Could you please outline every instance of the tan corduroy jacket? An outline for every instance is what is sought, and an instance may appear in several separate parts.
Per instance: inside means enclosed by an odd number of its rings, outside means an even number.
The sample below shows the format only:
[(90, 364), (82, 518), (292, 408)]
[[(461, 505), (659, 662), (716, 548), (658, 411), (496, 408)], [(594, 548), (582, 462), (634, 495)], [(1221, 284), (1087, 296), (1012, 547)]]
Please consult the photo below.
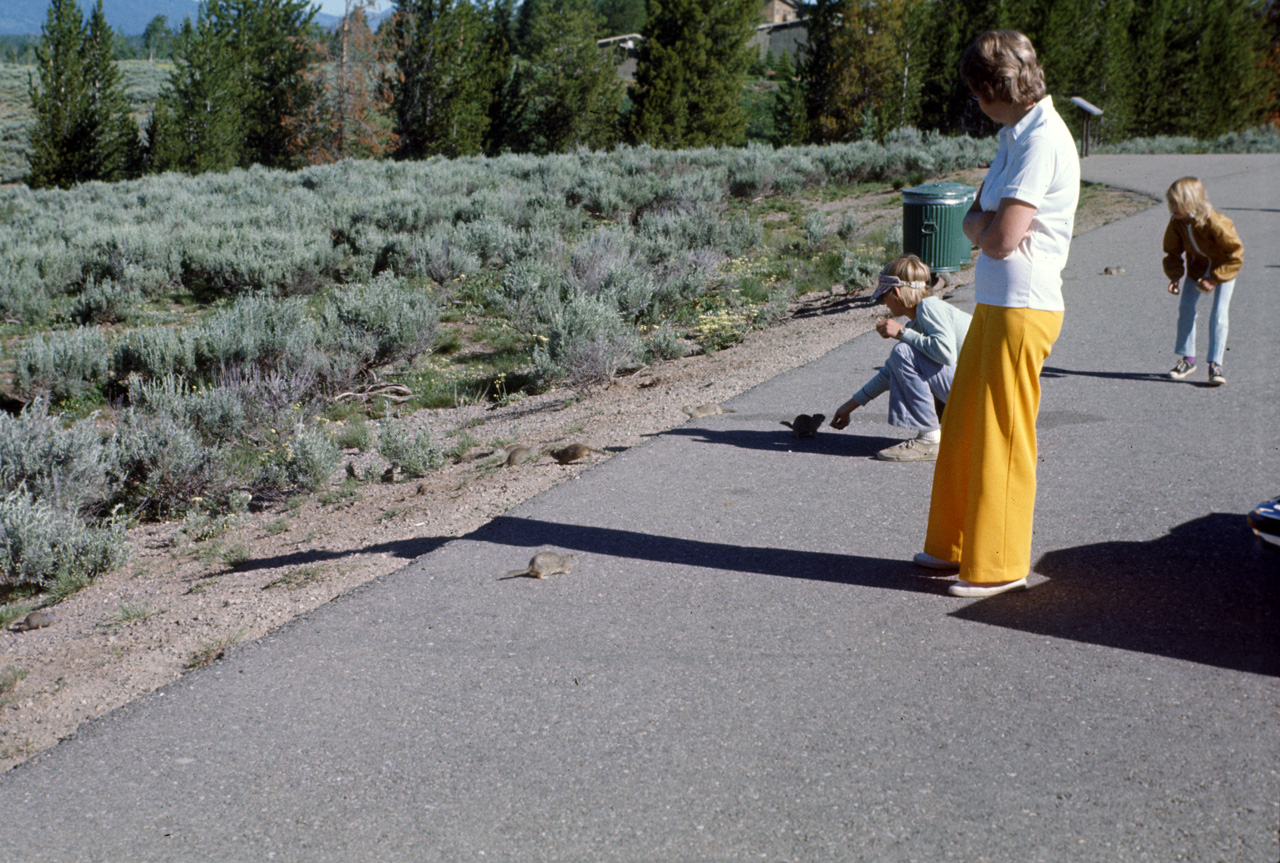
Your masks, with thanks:
[[(1189, 220), (1170, 219), (1163, 239), (1163, 270), (1170, 280), (1179, 280), (1184, 274), (1197, 279), (1209, 277), (1219, 283), (1232, 281), (1241, 269), (1243, 246), (1231, 219), (1212, 210), (1205, 224), (1198, 225)], [(1186, 260), (1185, 271), (1183, 261), (1184, 255)]]

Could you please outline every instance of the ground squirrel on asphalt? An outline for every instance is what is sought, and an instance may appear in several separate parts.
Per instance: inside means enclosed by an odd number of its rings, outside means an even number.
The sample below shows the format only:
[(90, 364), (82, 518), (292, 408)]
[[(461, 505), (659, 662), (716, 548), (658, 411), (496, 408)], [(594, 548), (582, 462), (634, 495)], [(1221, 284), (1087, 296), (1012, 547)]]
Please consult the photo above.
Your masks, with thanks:
[(503, 578), (513, 578), (525, 576), (541, 579), (551, 575), (566, 573), (576, 560), (576, 555), (561, 555), (554, 552), (543, 551), (537, 553), (530, 559), (528, 567), (522, 570), (508, 572)]
[(54, 615), (51, 611), (43, 610), (35, 610), (26, 615), (25, 617), (10, 626), (11, 631), (19, 632), (41, 628), (51, 625), (54, 621)]
[(607, 455), (604, 451), (598, 450), (581, 443), (572, 443), (562, 448), (550, 450), (549, 454), (560, 464), (568, 464), (585, 457), (592, 453)]
[(685, 406), (681, 409), (692, 418), (697, 418), (724, 413), (731, 413), (736, 412), (732, 409), (723, 408), (717, 404), (706, 404), (697, 406)]
[(794, 436), (798, 438), (809, 438), (814, 437), (825, 419), (825, 415), (821, 414), (810, 415), (804, 414), (798, 414), (792, 422), (784, 421), (780, 423), (791, 428)]

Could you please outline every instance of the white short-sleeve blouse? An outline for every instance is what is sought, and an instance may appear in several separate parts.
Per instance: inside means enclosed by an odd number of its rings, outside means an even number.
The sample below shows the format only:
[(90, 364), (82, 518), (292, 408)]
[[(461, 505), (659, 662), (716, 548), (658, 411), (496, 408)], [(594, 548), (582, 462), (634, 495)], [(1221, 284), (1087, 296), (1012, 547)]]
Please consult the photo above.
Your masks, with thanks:
[(1063, 311), (1061, 272), (1066, 264), (1080, 187), (1079, 161), (1073, 136), (1053, 106), (1051, 97), (1045, 96), (1016, 125), (1000, 129), (998, 151), (985, 178), (979, 200), (982, 211), (996, 211), (1002, 198), (1012, 198), (1036, 208), (1030, 233), (1009, 256), (1000, 260), (980, 253), (975, 266), (975, 301), (1002, 307)]

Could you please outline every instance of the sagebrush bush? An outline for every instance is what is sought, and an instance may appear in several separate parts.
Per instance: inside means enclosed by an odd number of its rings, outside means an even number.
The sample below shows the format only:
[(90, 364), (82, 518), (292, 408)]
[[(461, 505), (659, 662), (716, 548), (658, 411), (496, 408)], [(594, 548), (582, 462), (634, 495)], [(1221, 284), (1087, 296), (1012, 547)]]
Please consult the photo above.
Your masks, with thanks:
[(71, 302), (68, 312), (70, 318), (81, 324), (109, 324), (127, 321), (135, 314), (142, 300), (140, 294), (135, 290), (106, 278), (100, 281), (91, 280)]
[(327, 486), (332, 475), (339, 465), (341, 453), (329, 432), (314, 426), (308, 426), (296, 431), (290, 444), (289, 473), (294, 482), (311, 492), (315, 492)]
[(9, 590), (23, 588), (48, 589), (58, 582), (73, 578), (83, 581), (123, 565), (128, 556), (124, 519), (112, 518), (91, 526), (74, 514), (54, 508), (48, 501), (33, 498), (23, 487), (0, 496), (0, 588)]
[(18, 394), (26, 398), (45, 397), (56, 403), (81, 398), (91, 391), (100, 389), (107, 381), (110, 365), (110, 353), (107, 337), (99, 330), (92, 328), (81, 328), (74, 330), (40, 334), (26, 341), (18, 351), (15, 378), (15, 387)]
[(841, 264), (838, 275), (848, 290), (855, 290), (864, 289), (870, 286), (877, 280), (882, 267), (879, 262), (863, 255), (855, 254), (846, 254)]
[(1106, 142), (1098, 144), (1093, 151), (1101, 154), (1151, 154), (1214, 153), (1280, 153), (1280, 129), (1272, 125), (1267, 125), (1237, 132), (1226, 133), (1213, 139), (1201, 139), (1183, 136), (1159, 136), (1148, 138), (1135, 138), (1120, 142)]
[(208, 375), (221, 368), (237, 367), (270, 369), (295, 368), (317, 362), (318, 329), (303, 297), (277, 299), (266, 295), (255, 294), (238, 297), (232, 306), (200, 322), (188, 331), (192, 343), (196, 368)]
[(587, 386), (608, 382), (622, 369), (635, 363), (641, 346), (637, 331), (623, 322), (615, 304), (603, 299), (578, 294), (570, 297), (552, 322), (549, 336), (535, 348), (533, 358), (534, 372), (545, 380), (563, 379), (576, 386)]
[(361, 418), (356, 420), (339, 424), (335, 431), (335, 443), (342, 449), (355, 449), (361, 452), (367, 451), (373, 444), (373, 432), (369, 424)]
[(445, 451), (436, 444), (428, 428), (420, 428), (411, 435), (399, 422), (384, 419), (379, 425), (378, 452), (381, 457), (395, 467), (410, 475), (421, 476), (441, 467), (445, 462)]
[(124, 381), (134, 374), (145, 380), (157, 379), (172, 375), (185, 376), (195, 372), (195, 355), (194, 342), (181, 331), (173, 328), (161, 326), (147, 326), (125, 331), (114, 344), (110, 358), (110, 365), (115, 380)]
[(195, 430), (180, 417), (170, 412), (144, 413), (131, 408), (120, 414), (112, 442), (114, 467), (117, 472), (115, 499), (131, 512), (154, 517), (163, 517), (187, 511), (194, 500), (222, 498), (228, 471), (219, 450), (204, 444)]
[(320, 321), (327, 351), (347, 358), (355, 365), (357, 374), (396, 363), (412, 361), (434, 344), (439, 316), (438, 304), (425, 290), (406, 287), (389, 274), (383, 274), (365, 285), (356, 285), (338, 290), (330, 298)]
[(805, 237), (808, 247), (812, 250), (820, 249), (825, 244), (831, 233), (825, 214), (819, 211), (815, 211), (806, 216), (804, 226)]
[(59, 418), (49, 414), (47, 401), (37, 398), (16, 417), (0, 411), (0, 493), (7, 494), (23, 488), (35, 499), (45, 501), (57, 509), (68, 512), (91, 511), (102, 508), (109, 497), (108, 476), (113, 468), (112, 453), (97, 425), (96, 416), (65, 426)]

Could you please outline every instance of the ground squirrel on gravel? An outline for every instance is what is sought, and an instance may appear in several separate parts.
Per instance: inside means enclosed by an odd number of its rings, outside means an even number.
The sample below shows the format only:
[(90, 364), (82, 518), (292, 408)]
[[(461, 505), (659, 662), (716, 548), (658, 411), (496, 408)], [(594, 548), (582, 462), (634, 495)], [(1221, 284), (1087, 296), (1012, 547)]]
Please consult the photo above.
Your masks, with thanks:
[(517, 445), (506, 450), (504, 455), (503, 462), (504, 466), (514, 466), (522, 464), (531, 457), (532, 452), (528, 447)]
[(568, 464), (585, 457), (592, 453), (607, 455), (604, 451), (598, 450), (581, 443), (572, 443), (562, 448), (550, 450), (549, 454), (560, 464)]
[(577, 559), (575, 555), (562, 555), (547, 551), (537, 552), (530, 560), (528, 567), (522, 570), (508, 572), (503, 578), (513, 578), (525, 576), (541, 579), (554, 574), (565, 574)]
[(723, 408), (717, 404), (705, 404), (693, 407), (685, 406), (681, 409), (692, 418), (697, 418), (724, 413), (731, 413), (736, 412), (732, 409)]
[(809, 438), (814, 437), (825, 419), (825, 415), (821, 414), (810, 415), (804, 414), (798, 414), (792, 422), (784, 421), (780, 423), (791, 428), (794, 436), (798, 438)]
[(43, 610), (35, 610), (26, 615), (25, 617), (10, 626), (11, 631), (20, 632), (46, 627), (50, 625), (54, 622), (54, 615), (51, 611)]

